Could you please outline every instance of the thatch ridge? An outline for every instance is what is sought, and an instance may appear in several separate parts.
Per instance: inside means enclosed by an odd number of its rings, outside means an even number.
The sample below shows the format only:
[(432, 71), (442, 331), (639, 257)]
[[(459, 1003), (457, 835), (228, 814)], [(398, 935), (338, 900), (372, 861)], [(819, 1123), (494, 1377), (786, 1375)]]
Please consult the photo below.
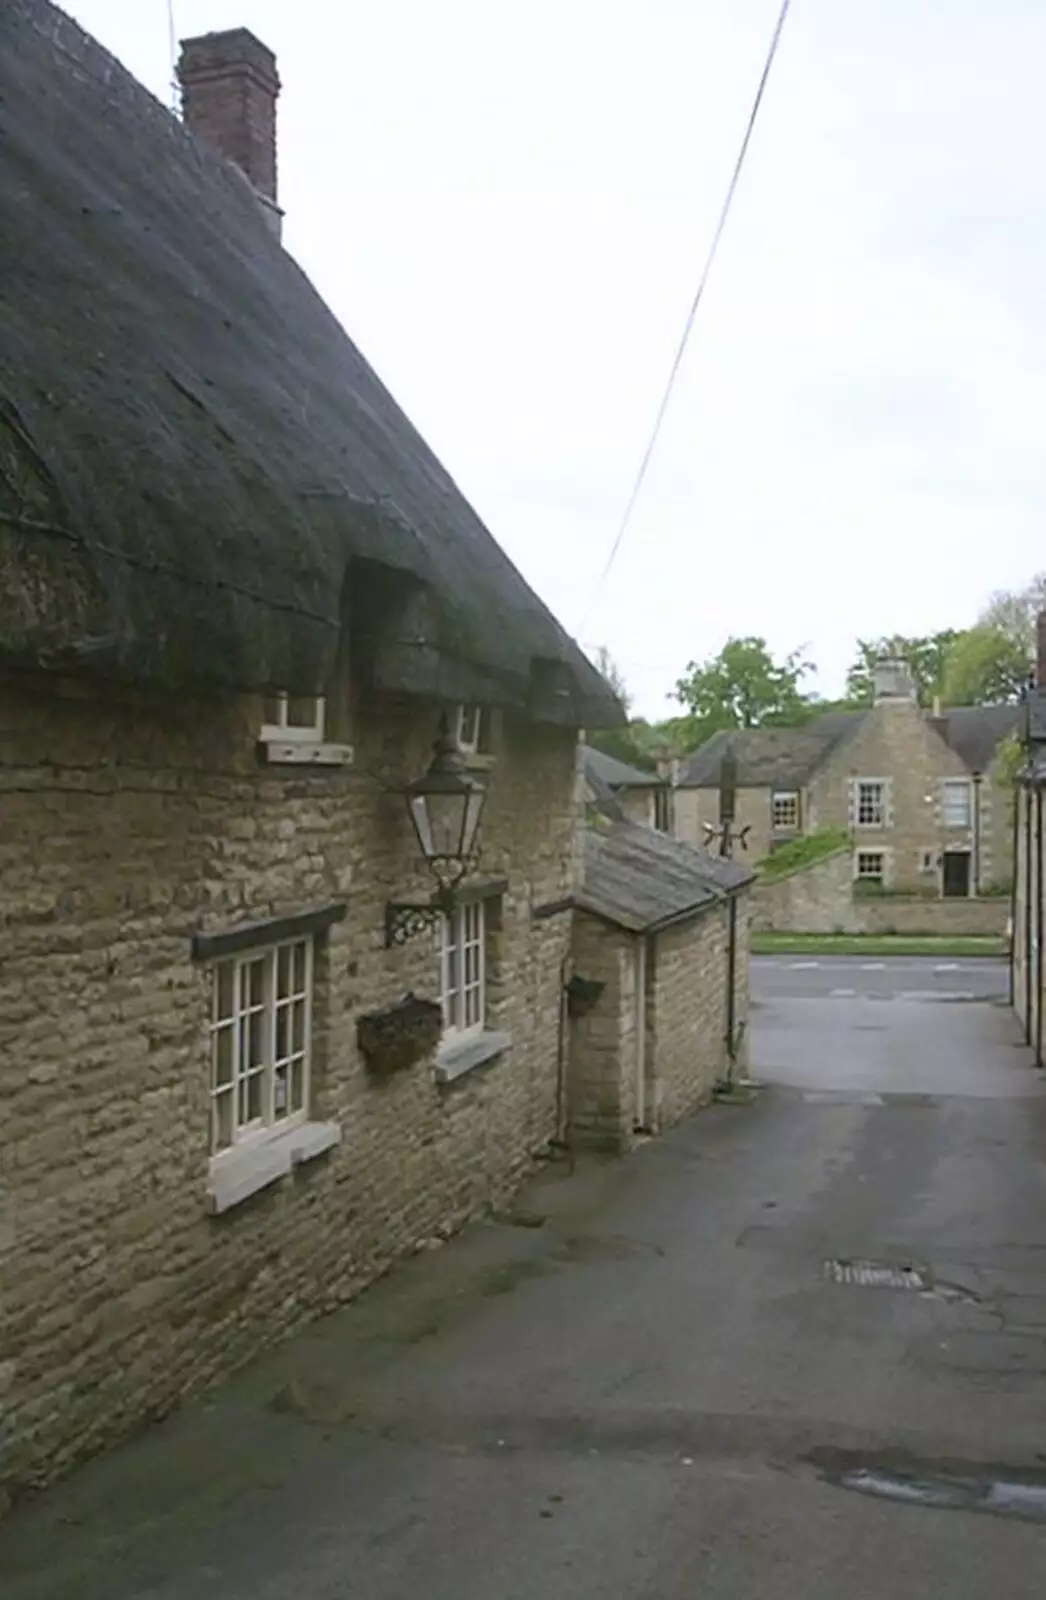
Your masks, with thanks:
[(523, 580), (296, 264), (272, 237), (247, 180), (201, 145), (101, 47), (46, 0), (7, 0), (0, 14), (0, 651), (13, 660), (94, 663), (143, 679), (312, 692), (330, 670), (347, 601), (368, 613), (358, 574), (382, 569), (398, 578), (403, 602), (385, 616), (382, 685), (518, 705), (557, 721), (600, 727), (620, 721), (620, 710), (602, 679)]

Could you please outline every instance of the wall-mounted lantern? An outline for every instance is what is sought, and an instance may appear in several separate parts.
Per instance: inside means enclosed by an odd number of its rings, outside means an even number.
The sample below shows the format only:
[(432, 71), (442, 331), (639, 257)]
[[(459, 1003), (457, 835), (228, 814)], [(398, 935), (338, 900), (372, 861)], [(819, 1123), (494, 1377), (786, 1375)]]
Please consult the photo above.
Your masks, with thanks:
[(448, 719), (442, 716), (431, 764), (425, 774), (408, 785), (403, 793), (420, 852), (438, 887), (431, 901), (422, 904), (390, 903), (385, 908), (385, 947), (404, 944), (418, 933), (437, 926), (440, 918), (454, 907), (456, 887), (477, 865), (479, 832), (486, 796), (485, 786), (467, 773), (464, 756), (449, 731)]

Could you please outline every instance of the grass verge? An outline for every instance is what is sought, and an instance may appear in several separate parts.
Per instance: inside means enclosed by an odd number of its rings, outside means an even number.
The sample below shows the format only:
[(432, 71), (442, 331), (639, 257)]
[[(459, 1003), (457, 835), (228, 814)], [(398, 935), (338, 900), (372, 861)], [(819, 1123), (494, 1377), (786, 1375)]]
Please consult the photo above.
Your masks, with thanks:
[(855, 935), (768, 933), (752, 933), (751, 950), (753, 954), (900, 956), (1005, 956), (1005, 941), (995, 936), (979, 936)]

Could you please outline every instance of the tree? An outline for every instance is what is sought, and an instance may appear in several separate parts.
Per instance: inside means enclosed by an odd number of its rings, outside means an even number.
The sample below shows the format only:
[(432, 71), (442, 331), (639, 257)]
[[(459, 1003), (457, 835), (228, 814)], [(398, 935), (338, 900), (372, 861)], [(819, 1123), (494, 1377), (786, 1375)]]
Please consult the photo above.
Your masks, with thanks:
[(927, 636), (911, 636), (895, 635), (857, 641), (857, 656), (847, 675), (847, 697), (853, 706), (870, 706), (874, 700), (873, 670), (876, 662), (886, 657), (905, 660), (913, 679), (922, 705), (930, 705), (935, 695), (942, 694), (946, 657), (959, 635), (958, 629), (946, 629)]
[[(643, 719), (628, 720), (626, 727), (594, 731), (587, 738), (592, 747), (627, 764), (646, 770), (656, 770), (656, 753), (650, 749), (649, 726)], [(627, 718), (631, 700), (623, 674), (605, 646), (600, 646), (595, 653), (595, 665), (623, 707)]]
[(998, 626), (981, 623), (958, 635), (946, 657), (942, 691), (945, 702), (952, 706), (993, 704), (1018, 700), (1029, 675), (1029, 651), (1019, 640)]
[(987, 626), (998, 630), (1023, 649), (1029, 665), (1033, 657), (1035, 646), (1036, 619), (1040, 611), (1046, 610), (1046, 570), (1035, 575), (1023, 589), (1012, 591), (995, 591), (977, 620), (979, 626)]
[(763, 637), (730, 638), (718, 655), (702, 663), (691, 662), (676, 687), (676, 696), (699, 726), (703, 738), (723, 728), (749, 728), (763, 726), (793, 726), (808, 720), (811, 713), (810, 700), (799, 691), (800, 680), (814, 668), (796, 650), (779, 663), (774, 661)]

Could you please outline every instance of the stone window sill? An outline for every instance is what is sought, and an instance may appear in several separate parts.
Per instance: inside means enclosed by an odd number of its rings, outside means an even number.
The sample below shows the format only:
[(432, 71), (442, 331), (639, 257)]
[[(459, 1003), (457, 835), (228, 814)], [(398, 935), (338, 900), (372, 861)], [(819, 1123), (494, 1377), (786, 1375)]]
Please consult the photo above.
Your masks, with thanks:
[(285, 765), (316, 765), (328, 767), (346, 767), (352, 765), (354, 755), (353, 746), (320, 740), (290, 739), (277, 735), (263, 734), (257, 742), (262, 759), (268, 764)]
[(304, 1122), (282, 1131), (270, 1138), (226, 1152), (212, 1160), (208, 1180), (209, 1212), (216, 1215), (231, 1209), (280, 1179), (287, 1176), (299, 1165), (320, 1156), (341, 1142), (341, 1129), (337, 1123)]
[(510, 1033), (490, 1030), (461, 1039), (450, 1038), (444, 1041), (437, 1054), (435, 1070), (436, 1081), (441, 1084), (449, 1084), (502, 1055), (511, 1047), (512, 1037)]

